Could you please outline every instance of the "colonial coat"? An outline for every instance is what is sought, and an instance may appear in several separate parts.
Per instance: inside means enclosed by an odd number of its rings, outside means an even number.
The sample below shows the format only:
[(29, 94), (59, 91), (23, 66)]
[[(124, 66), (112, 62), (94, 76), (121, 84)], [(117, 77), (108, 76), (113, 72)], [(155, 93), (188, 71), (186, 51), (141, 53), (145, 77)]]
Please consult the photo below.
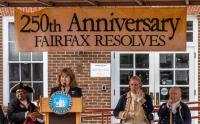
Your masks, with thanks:
[[(25, 115), (26, 117), (25, 113), (27, 112), (31, 112), (35, 111), (37, 107), (32, 103), (29, 101), (28, 100), (29, 105), (27, 109), (24, 105), (23, 106), (17, 98), (15, 98), (12, 100), (11, 101), (8, 106), (8, 118), (11, 123), (12, 124), (24, 124), (22, 123), (26, 120)], [(38, 122), (36, 122), (36, 124), (41, 124)]]
[[(172, 117), (173, 124), (191, 124), (191, 115), (190, 111), (188, 107), (185, 103), (181, 102), (180, 102), (179, 106), (176, 109), (176, 113), (174, 114), (173, 112)], [(159, 124), (170, 124), (170, 110), (168, 106), (167, 107), (167, 103), (163, 103), (160, 107), (158, 112), (159, 120)]]
[[(127, 115), (130, 109), (132, 99), (130, 90), (129, 92), (121, 96), (117, 105), (113, 112), (115, 117), (121, 119), (121, 124), (122, 122), (126, 122), (126, 120), (127, 118), (122, 117), (123, 112), (125, 112)], [(150, 115), (152, 112), (154, 108), (153, 106), (151, 97), (149, 95), (145, 94), (145, 98), (144, 96), (145, 101), (140, 101), (143, 103), (142, 106), (144, 110), (145, 114), (144, 117), (150, 124)]]

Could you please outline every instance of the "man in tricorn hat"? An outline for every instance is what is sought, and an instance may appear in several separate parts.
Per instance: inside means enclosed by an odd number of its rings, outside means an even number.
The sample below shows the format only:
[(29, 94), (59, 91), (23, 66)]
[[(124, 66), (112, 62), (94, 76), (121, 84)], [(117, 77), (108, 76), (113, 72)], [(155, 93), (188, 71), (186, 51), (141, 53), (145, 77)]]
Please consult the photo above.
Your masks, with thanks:
[(11, 88), (10, 92), (12, 93), (16, 93), (16, 98), (12, 99), (8, 106), (8, 117), (9, 121), (13, 124), (26, 124), (30, 123), (35, 124), (39, 124), (43, 122), (41, 119), (38, 118), (42, 115), (40, 115), (37, 110), (37, 107), (32, 103), (31, 102), (28, 97), (28, 93), (33, 93), (34, 91), (35, 90), (31, 87), (22, 83), (19, 83), (17, 84)]

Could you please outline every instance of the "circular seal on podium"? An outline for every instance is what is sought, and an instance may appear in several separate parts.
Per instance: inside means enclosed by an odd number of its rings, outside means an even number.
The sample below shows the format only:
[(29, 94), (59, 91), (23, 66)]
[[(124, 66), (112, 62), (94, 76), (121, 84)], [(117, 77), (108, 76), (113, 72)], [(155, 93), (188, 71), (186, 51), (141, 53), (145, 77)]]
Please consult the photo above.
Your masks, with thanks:
[(49, 105), (51, 110), (56, 114), (63, 115), (67, 113), (70, 109), (72, 105), (72, 100), (70, 95), (66, 93), (61, 91), (56, 91), (58, 92), (53, 93), (50, 98), (49, 101)]

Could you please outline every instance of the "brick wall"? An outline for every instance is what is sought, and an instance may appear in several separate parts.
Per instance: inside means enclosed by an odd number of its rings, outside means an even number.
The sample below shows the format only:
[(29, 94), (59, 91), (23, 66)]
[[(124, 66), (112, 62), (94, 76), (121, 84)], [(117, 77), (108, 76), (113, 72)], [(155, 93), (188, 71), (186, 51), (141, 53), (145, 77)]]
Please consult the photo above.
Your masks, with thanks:
[[(101, 108), (111, 108), (111, 82), (110, 78), (91, 78), (90, 75), (90, 63), (108, 63), (112, 62), (110, 61), (111, 55), (110, 57), (110, 52), (49, 52), (48, 57), (48, 76), (49, 90), (50, 92), (50, 88), (56, 86), (56, 81), (58, 72), (64, 67), (70, 67), (74, 70), (77, 82), (78, 82), (78, 86), (82, 88), (84, 101), (84, 107), (87, 108), (96, 108), (94, 109)], [(88, 123), (89, 124), (94, 123), (96, 124), (97, 122), (96, 120), (86, 119), (88, 120), (83, 120), (84, 123)], [(101, 84), (107, 85), (106, 86), (107, 90), (105, 91), (101, 91)]]

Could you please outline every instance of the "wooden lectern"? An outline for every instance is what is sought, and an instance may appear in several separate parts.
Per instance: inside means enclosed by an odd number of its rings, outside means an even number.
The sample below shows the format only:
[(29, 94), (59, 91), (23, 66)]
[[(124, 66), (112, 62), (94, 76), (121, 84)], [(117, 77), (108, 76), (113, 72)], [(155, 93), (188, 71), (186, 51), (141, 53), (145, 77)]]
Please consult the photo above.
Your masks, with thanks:
[(53, 112), (50, 108), (49, 105), (49, 98), (45, 97), (41, 98), (40, 97), (39, 106), (39, 111), (44, 114), (44, 116), (45, 124), (80, 124), (81, 120), (81, 112), (83, 111), (82, 98), (83, 97), (72, 97), (72, 106), (68, 113), (64, 115), (58, 115), (54, 113)]

